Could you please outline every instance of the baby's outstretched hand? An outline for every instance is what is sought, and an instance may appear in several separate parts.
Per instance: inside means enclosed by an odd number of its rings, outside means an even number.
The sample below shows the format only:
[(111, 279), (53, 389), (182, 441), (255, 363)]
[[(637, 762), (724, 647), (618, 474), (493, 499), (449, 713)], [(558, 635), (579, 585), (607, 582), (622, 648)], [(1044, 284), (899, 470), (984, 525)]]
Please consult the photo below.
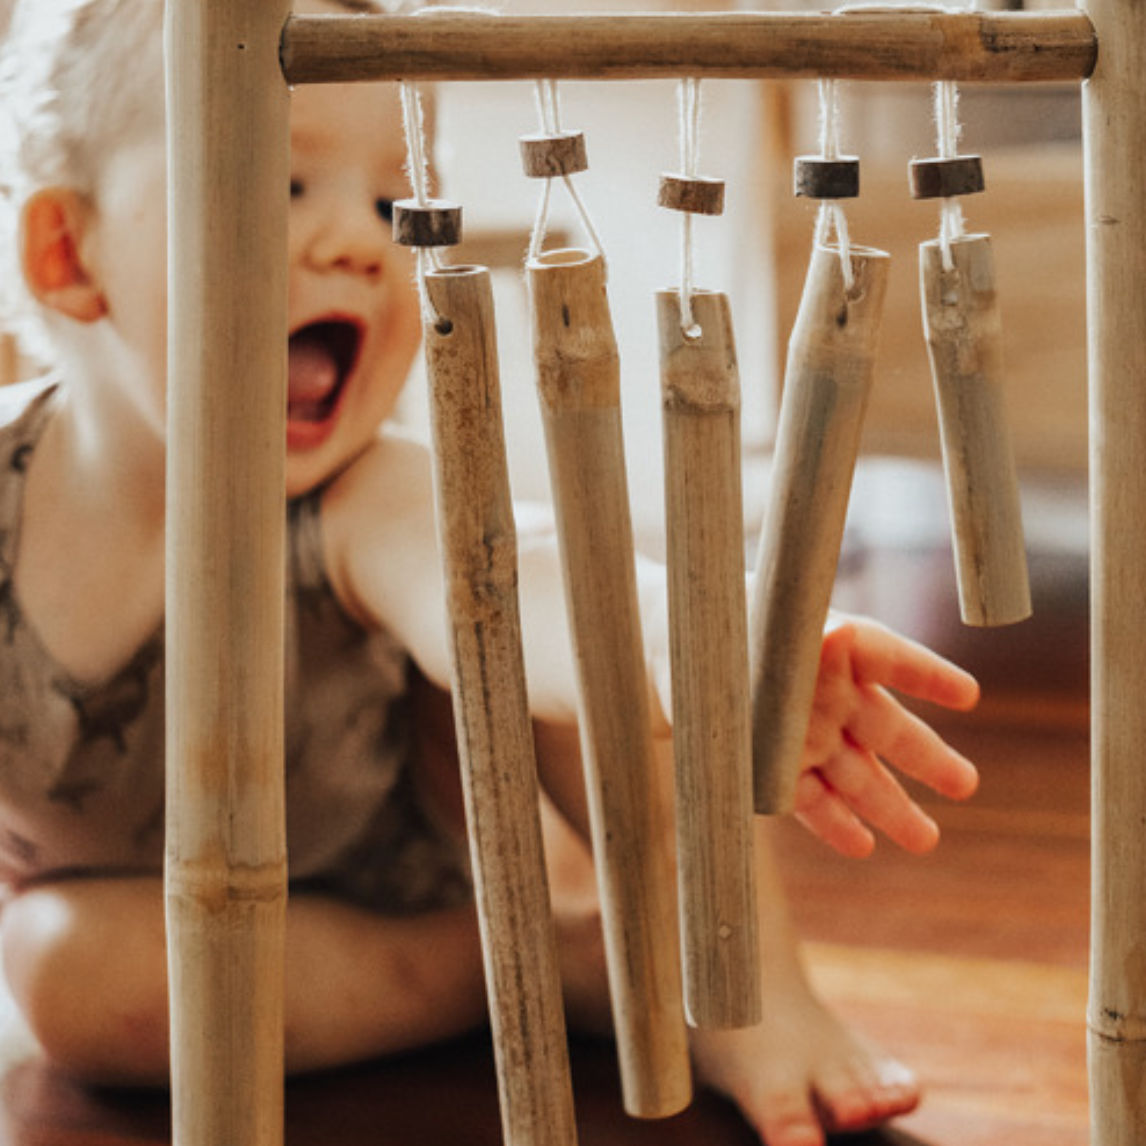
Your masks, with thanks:
[(841, 854), (860, 858), (871, 853), (876, 842), (871, 827), (877, 828), (910, 852), (925, 853), (936, 845), (939, 834), (937, 825), (906, 792), (887, 766), (891, 765), (949, 798), (964, 799), (975, 791), (979, 777), (973, 764), (951, 747), (928, 724), (904, 707), (889, 690), (956, 710), (967, 710), (975, 706), (980, 692), (974, 678), (935, 653), (870, 620), (833, 614), (825, 631), (819, 672), (801, 773), (796, 790), (796, 817)]

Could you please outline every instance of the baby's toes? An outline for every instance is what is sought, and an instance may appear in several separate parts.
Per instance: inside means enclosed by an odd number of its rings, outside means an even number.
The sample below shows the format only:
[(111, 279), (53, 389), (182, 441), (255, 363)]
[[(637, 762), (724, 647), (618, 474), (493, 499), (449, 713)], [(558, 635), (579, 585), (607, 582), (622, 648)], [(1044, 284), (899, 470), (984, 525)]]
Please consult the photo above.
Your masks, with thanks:
[(894, 1059), (881, 1059), (858, 1068), (853, 1064), (842, 1064), (836, 1069), (822, 1069), (816, 1081), (816, 1096), (824, 1125), (831, 1131), (854, 1131), (878, 1125), (915, 1109), (920, 1099), (919, 1085), (913, 1073)]
[(825, 1138), (820, 1115), (809, 1100), (805, 1089), (793, 1088), (787, 1091), (774, 1093), (765, 1097), (758, 1122), (758, 1128), (763, 1143), (767, 1146), (824, 1146)]

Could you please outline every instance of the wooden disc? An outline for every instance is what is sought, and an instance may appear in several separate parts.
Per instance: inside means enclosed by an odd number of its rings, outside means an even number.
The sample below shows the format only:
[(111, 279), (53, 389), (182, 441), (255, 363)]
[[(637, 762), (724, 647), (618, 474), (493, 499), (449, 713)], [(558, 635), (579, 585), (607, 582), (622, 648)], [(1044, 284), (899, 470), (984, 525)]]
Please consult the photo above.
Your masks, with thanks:
[(519, 141), (524, 174), (532, 178), (550, 178), (575, 174), (588, 169), (587, 151), (583, 132), (563, 132), (550, 135), (530, 135), (521, 137)]
[(401, 245), (417, 247), (440, 247), (457, 245), (461, 240), (462, 228), (461, 209), (459, 205), (443, 200), (430, 200), (423, 205), (412, 199), (406, 199), (393, 202), (393, 240)]
[(831, 159), (815, 156), (800, 156), (794, 160), (794, 195), (823, 200), (854, 198), (859, 195), (859, 158), (848, 156)]
[(933, 158), (912, 160), (909, 166), (909, 176), (912, 197), (916, 199), (945, 198), (982, 192), (985, 187), (980, 156), (973, 155), (948, 158)]
[(724, 180), (701, 177), (692, 177), (674, 174), (662, 174), (658, 194), (658, 205), (671, 209), (691, 213), (717, 216), (722, 214), (724, 206)]

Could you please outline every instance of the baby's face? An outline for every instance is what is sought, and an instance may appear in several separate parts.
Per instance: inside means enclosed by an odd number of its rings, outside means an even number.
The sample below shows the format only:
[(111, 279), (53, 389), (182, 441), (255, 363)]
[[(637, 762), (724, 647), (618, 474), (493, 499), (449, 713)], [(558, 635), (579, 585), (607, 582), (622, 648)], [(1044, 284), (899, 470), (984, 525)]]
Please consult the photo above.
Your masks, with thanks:
[[(421, 332), (412, 254), (391, 240), (390, 203), (408, 194), (400, 99), (395, 85), (360, 84), (349, 87), (315, 86), (296, 88), (291, 97), (291, 197), (289, 217), (289, 324), (290, 336), (287, 449), (287, 492), (294, 497), (331, 477), (367, 445), (393, 409), (418, 347)], [(164, 435), (166, 356), (165, 164), (162, 140), (116, 152), (107, 163), (97, 192), (98, 216), (90, 251), (125, 357), (106, 370), (110, 386), (130, 398), (157, 435)]]
[(392, 411), (418, 346), (420, 327), (412, 254), (392, 241), (390, 203), (408, 194), (400, 101), (394, 85), (359, 84), (351, 88), (308, 86), (292, 92), (290, 244), (290, 356), (287, 446), (288, 494), (297, 495), (335, 473), (366, 445)]

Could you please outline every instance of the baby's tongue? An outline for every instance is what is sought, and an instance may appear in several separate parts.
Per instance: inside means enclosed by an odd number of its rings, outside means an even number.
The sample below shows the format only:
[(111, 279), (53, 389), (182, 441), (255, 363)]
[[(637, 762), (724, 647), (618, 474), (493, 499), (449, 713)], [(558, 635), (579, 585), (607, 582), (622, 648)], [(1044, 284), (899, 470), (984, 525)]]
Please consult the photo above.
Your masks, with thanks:
[(289, 349), (288, 398), (288, 418), (295, 421), (321, 421), (327, 412), (326, 403), (338, 385), (338, 367), (330, 348), (323, 339), (303, 331), (291, 338)]

